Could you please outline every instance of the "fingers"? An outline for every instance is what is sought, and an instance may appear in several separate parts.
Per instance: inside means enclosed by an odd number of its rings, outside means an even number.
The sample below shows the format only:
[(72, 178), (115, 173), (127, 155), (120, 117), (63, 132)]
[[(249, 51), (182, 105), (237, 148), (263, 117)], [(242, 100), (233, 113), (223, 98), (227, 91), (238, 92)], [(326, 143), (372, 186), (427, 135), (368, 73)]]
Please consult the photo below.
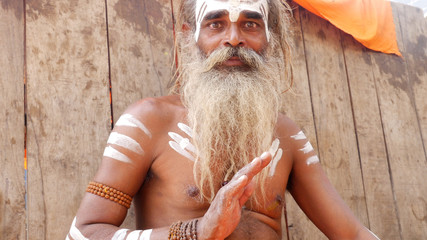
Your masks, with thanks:
[(248, 177), (249, 181), (251, 181), (253, 177), (257, 174), (265, 167), (269, 164), (272, 158), (271, 154), (268, 152), (264, 152), (260, 157), (256, 157), (253, 161), (238, 171), (235, 175), (232, 180), (235, 179), (239, 178), (243, 175), (245, 175)]
[(242, 207), (244, 206), (246, 202), (252, 194), (255, 189), (255, 185), (253, 181), (250, 181), (244, 189), (244, 191), (239, 200), (240, 207)]
[(248, 182), (248, 178), (246, 175), (242, 175), (240, 178), (230, 181), (225, 187), (220, 190), (225, 191), (228, 198), (238, 197), (243, 194), (245, 188)]
[(255, 188), (255, 184), (252, 182), (252, 178), (257, 174), (265, 167), (270, 163), (272, 157), (270, 153), (266, 152), (259, 157), (255, 158), (252, 162), (248, 164), (237, 172), (234, 176), (229, 183), (219, 190), (221, 191), (225, 199), (238, 199), (240, 206), (243, 206), (249, 198), (253, 192)]

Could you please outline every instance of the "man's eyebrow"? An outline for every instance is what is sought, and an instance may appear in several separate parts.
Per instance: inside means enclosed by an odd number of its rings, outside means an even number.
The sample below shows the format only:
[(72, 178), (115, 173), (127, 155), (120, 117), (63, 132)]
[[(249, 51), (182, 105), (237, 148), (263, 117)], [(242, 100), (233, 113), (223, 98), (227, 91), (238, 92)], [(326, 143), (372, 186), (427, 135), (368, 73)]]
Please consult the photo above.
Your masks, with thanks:
[(228, 11), (224, 10), (218, 10), (220, 11), (215, 11), (207, 13), (203, 20), (208, 20), (217, 19), (222, 17), (228, 14)]
[(246, 10), (248, 11), (243, 11), (242, 13), (245, 18), (254, 19), (262, 19), (263, 17), (260, 13), (252, 11), (250, 11)]

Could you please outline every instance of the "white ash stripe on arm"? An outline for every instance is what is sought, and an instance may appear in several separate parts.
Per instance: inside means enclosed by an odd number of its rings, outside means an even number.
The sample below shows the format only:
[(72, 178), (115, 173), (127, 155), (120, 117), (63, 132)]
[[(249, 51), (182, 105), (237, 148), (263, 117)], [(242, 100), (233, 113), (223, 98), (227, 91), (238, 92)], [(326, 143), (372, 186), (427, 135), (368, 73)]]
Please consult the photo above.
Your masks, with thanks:
[(178, 123), (178, 127), (184, 132), (191, 138), (193, 138), (193, 133), (191, 128), (185, 124), (183, 123)]
[(139, 240), (140, 238), (140, 236), (142, 232), (142, 230), (134, 230), (136, 231), (131, 231), (126, 238), (126, 240)]
[(296, 140), (302, 140), (307, 139), (307, 138), (303, 132), (301, 131), (299, 132), (295, 135), (294, 135), (290, 137)]
[(139, 128), (141, 130), (148, 136), (151, 138), (152, 136), (150, 132), (142, 122), (141, 122), (136, 118), (130, 114), (123, 114), (116, 123), (115, 125), (118, 126), (123, 126)]
[[(112, 240), (150, 240), (152, 229), (144, 230), (138, 230), (132, 231), (126, 236), (128, 229), (122, 229), (118, 231), (117, 231), (115, 235), (116, 237), (113, 236)], [(118, 232), (122, 230), (126, 230), (123, 232)], [(116, 236), (117, 232), (119, 234)]]
[[(303, 148), (299, 149), (299, 151), (301, 151), (305, 154), (312, 152), (314, 149), (309, 141), (307, 142), (306, 142)], [(321, 162), (320, 161), (318, 157), (319, 156), (312, 156), (307, 158), (306, 163), (308, 165), (309, 165)], [(304, 131), (299, 131), (296, 135), (290, 136), (295, 140), (306, 140), (307, 138), (303, 132)]]
[(150, 230), (145, 230), (143, 231), (141, 237), (140, 235), (140, 240), (150, 240), (151, 232), (152, 234), (152, 229), (148, 229)]
[(319, 163), (320, 161), (317, 155), (315, 156), (309, 157), (306, 161), (307, 165), (316, 164), (314, 163)]
[(130, 229), (119, 229), (121, 230), (116, 231), (111, 240), (124, 240), (126, 236), (127, 232)]
[(116, 132), (112, 132), (107, 142), (108, 143), (117, 145), (127, 149), (140, 155), (142, 155), (145, 153), (144, 152), (140, 145), (137, 141), (130, 137)]
[[(75, 227), (76, 221), (76, 217), (75, 217), (72, 223), (69, 234), (74, 240), (89, 240), (88, 238), (84, 237), (84, 236), (76, 226)], [(68, 236), (67, 237), (68, 239)]]
[(310, 152), (314, 151), (314, 150), (310, 142), (307, 142), (302, 149), (298, 150), (301, 151), (305, 154), (309, 153)]
[(105, 148), (103, 155), (104, 157), (108, 157), (122, 162), (129, 163), (133, 163), (133, 161), (128, 157), (122, 153), (110, 146), (109, 146)]

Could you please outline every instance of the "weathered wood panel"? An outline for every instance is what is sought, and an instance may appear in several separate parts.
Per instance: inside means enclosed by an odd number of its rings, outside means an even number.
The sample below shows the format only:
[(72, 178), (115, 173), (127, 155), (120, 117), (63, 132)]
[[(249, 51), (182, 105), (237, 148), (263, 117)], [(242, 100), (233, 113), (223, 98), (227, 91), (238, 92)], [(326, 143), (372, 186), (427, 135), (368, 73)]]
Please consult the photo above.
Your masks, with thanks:
[[(354, 40), (351, 36), (341, 32), (346, 66), (351, 95), (359, 150), (365, 194), (369, 220), (367, 227), (369, 228), (382, 239), (400, 239), (399, 232), (398, 220), (394, 202), (386, 150), (376, 89), (375, 80), (372, 71), (372, 64), (369, 53), (370, 51)], [(371, 53), (374, 54), (383, 54), (381, 53)]]
[[(411, 80), (408, 76), (405, 59), (394, 56), (382, 54), (371, 54), (373, 65), (373, 71), (377, 87), (377, 93), (379, 97), (379, 101), (380, 111), (384, 133), (393, 187), (393, 191), (397, 207), (397, 213), (399, 217), (400, 234), (402, 239), (423, 239), (426, 235), (426, 199), (427, 185), (425, 180), (426, 158), (422, 142), (415, 106), (413, 92), (411, 86)], [(403, 8), (398, 5), (394, 5), (394, 13), (398, 39), (399, 39), (400, 47), (405, 53), (405, 48), (402, 47), (402, 36), (406, 35), (406, 30), (401, 27), (402, 19), (400, 12)]]
[(26, 12), (27, 16), (27, 56), (28, 78), (28, 160), (29, 164), (28, 183), (28, 197), (29, 239), (64, 239), (79, 205), (88, 181), (92, 178), (99, 164), (110, 129), (110, 116), (106, 22), (105, 1), (57, 1), (27, 0)]
[(18, 1), (10, 0), (8, 1), (1, 1), (0, 6), (0, 118), (0, 216), (0, 239), (25, 239), (25, 222), (26, 218), (25, 209), (24, 149), (24, 137), (25, 133), (24, 116), (24, 13), (23, 1)]
[(408, 73), (408, 77), (414, 94), (414, 102), (421, 131), (424, 146), (424, 150), (426, 153), (427, 145), (427, 102), (426, 98), (427, 94), (427, 19), (424, 17), (421, 9), (412, 7), (405, 5), (400, 5), (398, 13), (400, 21), (399, 27), (404, 31), (402, 35), (402, 43), (404, 51), (403, 55), (405, 59)]
[(114, 117), (116, 121), (121, 113), (132, 103), (144, 97), (162, 96), (168, 93), (167, 86), (171, 79), (172, 73), (173, 47), (172, 16), (171, 12), (170, 1), (166, 0), (149, 0), (145, 1), (135, 0), (108, 0), (108, 6), (109, 38), (111, 58), (110, 59)]
[[(286, 115), (295, 121), (302, 129), (309, 139), (315, 149), (317, 149), (317, 143), (312, 106), (310, 88), (308, 77), (304, 46), (303, 35), (301, 28), (300, 12), (300, 8), (296, 8), (293, 13), (295, 21), (292, 25), (293, 36), (292, 37), (292, 62), (293, 66), (292, 71), (293, 72), (294, 84), (291, 91), (284, 93), (284, 111)], [(290, 194), (286, 194), (286, 210), (288, 214), (288, 228), (290, 239), (298, 239), (302, 236), (310, 236), (311, 239), (318, 239), (324, 236), (308, 218), (298, 206)]]
[[(172, 77), (173, 43), (172, 18), (170, 1), (164, 0), (133, 1), (123, 0), (108, 0), (108, 19), (109, 41), (112, 91), (112, 103), (115, 122), (127, 107), (134, 102), (145, 97), (149, 97), (166, 95), (168, 91), (167, 87)], [(134, 210), (132, 207), (128, 212), (127, 218), (122, 226), (131, 229), (135, 229), (135, 219)]]
[[(330, 24), (316, 16), (305, 11), (301, 11), (301, 18), (306, 54), (308, 73), (312, 95), (313, 113), (315, 117), (315, 124), (316, 128), (320, 159), (323, 167), (330, 180), (345, 201), (364, 225), (368, 225), (366, 205), (358, 151), (350, 96), (349, 92), (340, 34), (338, 30)], [(311, 239), (309, 235), (306, 239)]]

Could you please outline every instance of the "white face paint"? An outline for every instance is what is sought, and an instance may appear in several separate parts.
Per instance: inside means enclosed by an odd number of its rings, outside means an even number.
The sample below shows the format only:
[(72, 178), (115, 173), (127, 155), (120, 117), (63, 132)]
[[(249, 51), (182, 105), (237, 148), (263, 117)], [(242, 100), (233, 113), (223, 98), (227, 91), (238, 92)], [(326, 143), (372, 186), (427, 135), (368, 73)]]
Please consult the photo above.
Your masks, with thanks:
[[(192, 161), (195, 161), (195, 157), (191, 153), (195, 154), (196, 150), (194, 146), (191, 142), (189, 138), (185, 138), (178, 134), (173, 132), (169, 132), (168, 135), (175, 141), (169, 141), (169, 145), (172, 146), (170, 147), (180, 154), (189, 159)], [(191, 128), (186, 125), (182, 123), (178, 123), (178, 127), (191, 138), (192, 137), (192, 133)], [(186, 151), (189, 150), (190, 152)]]
[(256, 12), (262, 15), (265, 27), (267, 40), (269, 42), (268, 18), (269, 8), (267, 0), (197, 0), (196, 7), (196, 15), (195, 13), (196, 20), (196, 26), (195, 39), (197, 43), (199, 37), (200, 31), (201, 23), (207, 14), (214, 11), (219, 11), (224, 10), (228, 11), (230, 20), (231, 22), (235, 22), (238, 20), (239, 16), (242, 11), (249, 11)]
[[(75, 217), (72, 223), (69, 234), (70, 235), (72, 239), (77, 240), (89, 240), (89, 239), (83, 236), (83, 235), (75, 225), (76, 223), (76, 217)], [(68, 239), (68, 236), (67, 237)]]
[(152, 136), (150, 132), (145, 126), (145, 125), (133, 116), (130, 114), (123, 114), (116, 123), (115, 126), (125, 126), (129, 127), (138, 128), (144, 132), (145, 134), (151, 138), (151, 136)]
[(311, 156), (313, 157), (309, 157), (306, 162), (308, 164), (306, 165), (310, 165), (313, 164), (318, 163), (320, 162), (318, 157), (316, 156)]
[(117, 145), (127, 149), (140, 155), (142, 155), (145, 153), (144, 152), (140, 145), (137, 141), (130, 137), (116, 132), (112, 132), (107, 142), (107, 143)]
[(270, 175), (270, 177), (274, 175), (278, 162), (280, 161), (283, 153), (283, 149), (279, 148), (280, 143), (279, 139), (275, 139), (272, 143), (271, 147), (270, 147), (269, 151), (273, 159), (270, 164), (269, 177)]
[(314, 151), (314, 150), (310, 142), (307, 142), (302, 149), (298, 150), (301, 151), (305, 154), (310, 153), (308, 152)]
[(104, 157), (108, 157), (122, 162), (128, 163), (132, 163), (132, 160), (122, 153), (110, 146), (109, 146), (105, 148), (103, 155)]

